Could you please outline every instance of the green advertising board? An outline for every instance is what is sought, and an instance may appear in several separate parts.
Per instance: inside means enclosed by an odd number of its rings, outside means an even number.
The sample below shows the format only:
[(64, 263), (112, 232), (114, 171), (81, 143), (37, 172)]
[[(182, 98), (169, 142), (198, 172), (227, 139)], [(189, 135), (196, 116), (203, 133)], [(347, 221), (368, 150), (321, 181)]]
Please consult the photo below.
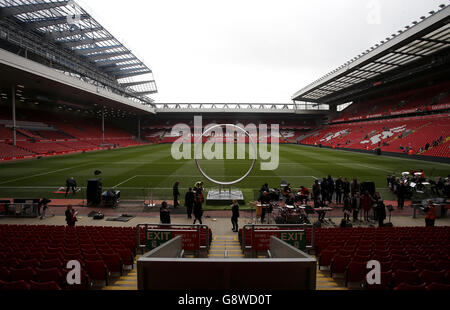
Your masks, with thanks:
[(146, 248), (150, 250), (151, 250), (158, 247), (164, 243), (172, 239), (172, 232), (166, 231), (147, 231), (146, 236)]
[(305, 250), (306, 248), (306, 233), (303, 229), (302, 231), (294, 231), (290, 232), (288, 231), (280, 232), (280, 240), (281, 240), (287, 243), (300, 250)]

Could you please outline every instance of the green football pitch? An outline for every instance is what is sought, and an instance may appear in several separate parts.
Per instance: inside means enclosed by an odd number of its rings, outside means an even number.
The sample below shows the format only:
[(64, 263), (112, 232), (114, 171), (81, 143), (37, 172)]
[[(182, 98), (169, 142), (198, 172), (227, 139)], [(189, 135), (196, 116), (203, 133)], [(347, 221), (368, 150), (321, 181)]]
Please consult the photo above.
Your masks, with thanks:
[[(173, 182), (179, 181), (183, 200), (187, 188), (193, 186), (198, 180), (204, 180), (197, 168), (194, 160), (174, 160), (171, 155), (171, 145), (147, 145), (138, 147), (30, 160), (4, 163), (0, 163), (0, 198), (32, 198), (37, 197), (64, 198), (64, 194), (57, 193), (61, 187), (65, 187), (65, 180), (69, 177), (74, 177), (82, 190), (70, 198), (84, 199), (88, 179), (94, 178), (94, 170), (102, 170), (103, 189), (115, 188), (121, 191), (122, 200), (127, 199), (148, 200), (151, 192), (154, 200), (171, 200)], [(259, 188), (266, 182), (272, 187), (278, 187), (283, 179), (297, 189), (300, 185), (311, 187), (315, 179), (323, 178), (330, 174), (335, 178), (339, 176), (350, 178), (357, 177), (359, 181), (374, 181), (383, 198), (388, 200), (395, 198), (386, 187), (386, 175), (393, 173), (399, 175), (404, 171), (410, 171), (414, 169), (423, 169), (428, 177), (447, 176), (450, 172), (450, 165), (446, 164), (391, 157), (293, 145), (280, 145), (280, 157), (278, 170), (270, 171), (262, 171), (258, 162), (249, 177), (233, 187), (242, 189), (246, 202), (254, 200)], [(221, 181), (229, 181), (237, 179), (251, 167), (251, 160), (200, 160), (201, 166), (209, 176)], [(206, 180), (204, 185), (207, 189), (217, 186)]]

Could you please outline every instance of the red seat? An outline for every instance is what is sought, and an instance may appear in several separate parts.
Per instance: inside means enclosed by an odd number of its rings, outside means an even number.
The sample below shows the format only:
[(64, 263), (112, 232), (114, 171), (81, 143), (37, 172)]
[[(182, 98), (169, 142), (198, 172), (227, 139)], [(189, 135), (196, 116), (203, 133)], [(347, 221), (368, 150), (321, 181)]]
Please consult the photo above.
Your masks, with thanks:
[(28, 254), (27, 255), (27, 259), (34, 259), (41, 260), (44, 256), (44, 254), (42, 252), (38, 251), (34, 251)]
[(18, 281), (8, 282), (0, 281), (0, 291), (23, 291), (28, 290), (30, 289), (30, 285), (25, 281), (22, 280)]
[(435, 266), (432, 262), (426, 261), (415, 261), (415, 263), (413, 265), (414, 268), (418, 270), (434, 270)]
[(352, 261), (358, 262), (365, 263), (369, 262), (371, 260), (370, 257), (371, 256), (361, 256), (355, 255), (352, 259)]
[(63, 252), (47, 252), (44, 256), (44, 258), (45, 260), (56, 259), (62, 260), (63, 256)]
[(424, 283), (430, 284), (433, 283), (443, 283), (443, 282), (445, 278), (445, 271), (437, 271), (425, 270), (421, 272), (419, 276), (420, 280)]
[(76, 254), (81, 255), (80, 249), (78, 247), (76, 248), (65, 248), (64, 253), (64, 255), (70, 254), (68, 255), (74, 255)]
[(412, 284), (416, 284), (419, 283), (419, 275), (417, 271), (399, 270), (395, 271), (393, 276), (394, 278), (395, 284), (398, 285), (402, 283)]
[(60, 259), (51, 259), (47, 260), (42, 260), (40, 266), (40, 268), (44, 269), (55, 268), (61, 269), (62, 267), (62, 263)]
[(92, 260), (90, 261), (97, 260), (101, 260), (102, 258), (99, 254), (95, 253), (97, 254), (83, 254), (84, 259), (87, 260)]
[(330, 266), (330, 276), (333, 277), (333, 274), (336, 273), (345, 273), (347, 267), (351, 260), (351, 256), (346, 256), (336, 255), (332, 260)]
[(110, 272), (119, 272), (122, 276), (123, 272), (123, 263), (119, 255), (115, 253), (116, 254), (103, 254), (103, 260)]
[(362, 282), (365, 278), (366, 275), (368, 271), (366, 262), (354, 261), (352, 261), (348, 264), (345, 276), (345, 286), (348, 286), (348, 283), (355, 282)]
[(44, 269), (37, 268), (36, 271), (36, 278), (37, 282), (54, 282), (61, 283), (61, 279), (62, 275), (58, 268), (54, 268)]
[(108, 285), (109, 272), (106, 265), (103, 260), (97, 260), (93, 261), (87, 260), (85, 261), (87, 273), (90, 279), (94, 280), (105, 281), (106, 285)]
[(396, 291), (421, 291), (426, 290), (426, 284), (424, 283), (420, 285), (415, 285), (404, 283), (402, 283), (393, 289)]
[(35, 273), (33, 269), (34, 268), (28, 267), (24, 268), (12, 268), (10, 269), (11, 273), (11, 277), (12, 281), (21, 281), (19, 280), (29, 281), (33, 280), (35, 276)]
[(450, 285), (448, 284), (436, 283), (432, 283), (425, 288), (428, 290), (432, 290), (432, 291), (436, 290), (443, 291), (450, 291)]
[(373, 255), (372, 258), (372, 260), (375, 260), (381, 262), (386, 262), (391, 261), (391, 257), (389, 256), (383, 256), (377, 255)]
[(128, 265), (132, 266), (133, 269), (134, 265), (134, 261), (133, 254), (128, 249), (125, 249), (121, 250), (116, 250), (116, 251), (120, 256), (124, 265)]
[(399, 270), (406, 270), (411, 271), (413, 270), (413, 266), (411, 262), (407, 261), (393, 261), (392, 264), (392, 268), (394, 271)]
[(372, 254), (371, 250), (360, 250), (358, 249), (355, 254), (355, 255), (360, 256), (370, 256)]
[(319, 271), (321, 266), (330, 266), (331, 262), (333, 258), (337, 253), (337, 251), (335, 251), (323, 250), (319, 257)]
[(9, 281), (10, 273), (11, 272), (7, 269), (9, 268), (4, 267), (0, 267), (0, 280), (3, 281)]
[(38, 259), (30, 259), (28, 260), (19, 260), (18, 265), (19, 267), (24, 268), (29, 267), (34, 268), (38, 267), (40, 262), (39, 261)]
[(409, 257), (405, 255), (391, 254), (392, 261), (409, 261)]
[(61, 288), (58, 284), (57, 282), (46, 282), (40, 283), (32, 281), (30, 281), (31, 286), (31, 290), (40, 291), (56, 291), (61, 290)]

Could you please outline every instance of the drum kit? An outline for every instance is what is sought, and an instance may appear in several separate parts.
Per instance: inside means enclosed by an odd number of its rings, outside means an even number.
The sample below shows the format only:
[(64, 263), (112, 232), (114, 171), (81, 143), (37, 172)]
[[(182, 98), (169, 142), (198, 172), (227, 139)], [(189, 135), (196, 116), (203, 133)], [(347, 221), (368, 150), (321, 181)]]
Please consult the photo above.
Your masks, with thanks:
[(276, 209), (278, 213), (276, 218), (277, 224), (310, 224), (308, 217), (308, 215), (306, 211), (307, 207), (306, 205), (285, 205), (283, 206), (277, 205)]

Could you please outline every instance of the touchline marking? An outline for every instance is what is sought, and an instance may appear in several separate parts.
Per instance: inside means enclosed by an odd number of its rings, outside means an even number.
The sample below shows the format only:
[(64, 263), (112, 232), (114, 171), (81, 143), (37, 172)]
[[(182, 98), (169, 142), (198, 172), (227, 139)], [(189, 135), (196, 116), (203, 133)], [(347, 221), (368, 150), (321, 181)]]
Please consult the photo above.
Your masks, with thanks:
[(138, 175), (134, 175), (136, 176), (131, 177), (128, 179), (114, 186), (113, 188), (116, 188), (125, 183), (126, 183), (131, 180), (137, 177), (138, 177)]
[(1, 185), (14, 182), (17, 181), (31, 178), (35, 177), (42, 176), (55, 173), (62, 171), (74, 169), (80, 167), (85, 166), (92, 163), (89, 162), (84, 164), (71, 167), (67, 168), (60, 169), (53, 171), (48, 172), (34, 175), (30, 176), (23, 177), (7, 181), (3, 182), (0, 183), (0, 185)]
[(371, 169), (378, 170), (386, 172), (388, 172), (388, 173), (392, 171), (388, 170), (372, 166), (369, 166), (361, 164), (354, 164), (356, 165), (367, 168)]

